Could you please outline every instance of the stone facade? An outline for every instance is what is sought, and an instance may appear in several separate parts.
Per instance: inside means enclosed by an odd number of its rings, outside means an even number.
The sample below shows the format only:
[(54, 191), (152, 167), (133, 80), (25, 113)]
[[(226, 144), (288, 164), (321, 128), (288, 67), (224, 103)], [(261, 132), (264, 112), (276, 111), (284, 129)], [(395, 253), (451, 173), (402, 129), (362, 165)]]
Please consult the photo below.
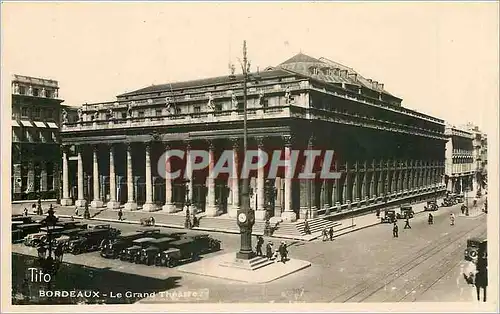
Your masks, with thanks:
[[(247, 105), (249, 148), (268, 152), (280, 150), (286, 158), (292, 151), (318, 148), (335, 150), (337, 168), (342, 174), (340, 179), (318, 179), (299, 180), (286, 177), (283, 169), (278, 170), (277, 178), (268, 178), (268, 169), (251, 172), (251, 206), (256, 212), (256, 219), (278, 215), (291, 221), (369, 205), (392, 199), (408, 200), (433, 196), (444, 191), (442, 180), (445, 168), (444, 146), (446, 142), (444, 121), (403, 107), (400, 99), (388, 93), (382, 84), (366, 79), (351, 70), (337, 68), (330, 60), (321, 61), (304, 55), (299, 55), (275, 67), (271, 67), (262, 72), (249, 74), (247, 85)], [(69, 157), (68, 175), (63, 173), (65, 194), (76, 200), (79, 206), (91, 200), (92, 206), (114, 208), (123, 205), (126, 210), (161, 210), (172, 212), (183, 210), (188, 199), (194, 210), (210, 216), (227, 215), (234, 217), (240, 204), (241, 179), (211, 178), (209, 174), (222, 151), (233, 150), (234, 172), (241, 168), (243, 157), (243, 79), (241, 74), (207, 79), (152, 86), (118, 96), (115, 102), (82, 105), (76, 122), (62, 125), (63, 146), (77, 156)], [(170, 180), (157, 170), (161, 154), (180, 148), (187, 153), (184, 159), (170, 159), (167, 168), (184, 169), (189, 180)], [(194, 171), (185, 166), (193, 149), (208, 150), (210, 162), (207, 169)], [(310, 69), (311, 58), (315, 60), (315, 70)]]
[(461, 194), (469, 192), (474, 190), (475, 167), (473, 153), (473, 136), (471, 132), (449, 125), (446, 128), (445, 133), (448, 138), (446, 145), (446, 167), (444, 179), (444, 182), (449, 192)]

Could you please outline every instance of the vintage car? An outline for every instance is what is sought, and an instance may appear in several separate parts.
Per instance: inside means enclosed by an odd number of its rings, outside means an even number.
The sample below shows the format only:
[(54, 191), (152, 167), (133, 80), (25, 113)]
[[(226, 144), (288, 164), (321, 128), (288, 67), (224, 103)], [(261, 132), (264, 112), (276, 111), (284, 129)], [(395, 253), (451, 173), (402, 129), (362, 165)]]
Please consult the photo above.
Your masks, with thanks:
[[(485, 238), (475, 237), (473, 238), (469, 238), (467, 241), (467, 247), (464, 252), (464, 258), (466, 261), (477, 262), (478, 258), (483, 257), (481, 258), (486, 258), (487, 256), (487, 239)], [(481, 255), (483, 256), (478, 256)]]
[(194, 240), (186, 238), (169, 243), (169, 249), (158, 253), (155, 261), (155, 265), (160, 266), (174, 267), (180, 263), (197, 259), (199, 257), (199, 253), (196, 248)]
[(199, 234), (195, 235), (188, 235), (183, 237), (187, 239), (192, 239), (194, 242), (195, 249), (201, 254), (202, 254), (219, 251), (221, 248), (221, 243), (219, 240), (211, 238), (209, 234)]
[(56, 224), (56, 226), (60, 226), (64, 228), (66, 230), (78, 228), (82, 228), (80, 227), (80, 223), (76, 221), (58, 221)]
[(412, 206), (408, 205), (404, 205), (400, 207), (400, 213), (397, 213), (396, 216), (397, 219), (410, 219), (414, 217), (414, 211), (412, 210)]
[(30, 234), (25, 237), (24, 238), (24, 244), (27, 246), (38, 246), (40, 245), (46, 241), (47, 233), (45, 232), (37, 232), (39, 233), (34, 233)]
[(33, 223), (32, 217), (20, 215), (12, 215), (12, 219), (13, 223), (14, 221), (18, 222), (22, 222), (22, 224), (28, 224)]
[(434, 211), (438, 210), (438, 206), (436, 201), (434, 200), (430, 201), (428, 201), (426, 206), (424, 206), (424, 211)]
[(149, 246), (151, 242), (156, 240), (156, 238), (150, 237), (143, 237), (132, 241), (132, 245), (124, 249), (120, 252), (120, 257), (119, 255), (120, 260), (124, 261), (135, 262), (138, 255), (137, 253), (140, 252), (141, 249)]
[(384, 223), (392, 223), (396, 221), (396, 214), (395, 210), (391, 209), (386, 209), (384, 212), (384, 216), (381, 217), (381, 222)]
[(133, 245), (132, 241), (148, 236), (154, 238), (161, 231), (158, 229), (151, 229), (149, 230), (139, 230), (128, 233), (122, 234), (117, 237), (106, 242), (101, 248), (100, 255), (105, 258), (118, 258), (121, 251)]
[(179, 239), (163, 237), (165, 238), (160, 238), (150, 242), (149, 246), (140, 250), (137, 254), (139, 255), (134, 262), (148, 265), (155, 264), (155, 260), (159, 252), (160, 252), (168, 248), (171, 242), (179, 241), (177, 240)]
[(37, 233), (40, 231), (41, 225), (40, 223), (31, 223), (27, 224), (22, 224), (17, 226), (17, 230), (21, 230), (23, 238), (30, 234)]
[(63, 247), (66, 246), (67, 242), (68, 242), (79, 237), (81, 232), (85, 231), (80, 228), (72, 228), (74, 229), (70, 229), (64, 230), (60, 232), (58, 237), (53, 240), (53, 245), (55, 246), (59, 244), (63, 245)]
[(110, 225), (111, 224), (87, 224), (87, 229), (95, 230), (96, 229), (112, 229)]
[(11, 243), (16, 243), (23, 242), (24, 240), (22, 236), (22, 231), (18, 229), (12, 229), (11, 233), (12, 237), (11, 239)]
[(103, 240), (116, 237), (119, 233), (118, 229), (110, 228), (109, 229), (103, 228), (98, 228), (96, 229), (90, 229), (81, 231), (75, 239), (68, 241), (65, 247), (65, 251), (69, 252), (75, 255), (86, 252), (90, 252), (98, 250)]

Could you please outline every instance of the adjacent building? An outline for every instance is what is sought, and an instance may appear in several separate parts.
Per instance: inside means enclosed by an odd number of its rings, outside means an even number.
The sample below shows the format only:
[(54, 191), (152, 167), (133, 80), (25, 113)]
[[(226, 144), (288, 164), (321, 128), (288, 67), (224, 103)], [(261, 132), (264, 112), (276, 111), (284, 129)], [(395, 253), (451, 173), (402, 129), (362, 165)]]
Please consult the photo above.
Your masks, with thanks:
[(474, 150), (473, 145), (473, 134), (470, 132), (460, 128), (448, 124), (446, 127), (445, 133), (448, 139), (446, 146), (446, 167), (444, 181), (448, 192), (462, 194), (465, 192), (473, 191), (473, 184), (475, 176)]
[(472, 133), (473, 137), (473, 153), (474, 171), (473, 190), (476, 194), (478, 192), (482, 193), (482, 190), (486, 189), (487, 185), (487, 135), (479, 129), (479, 127), (470, 123), (465, 126), (468, 131)]
[[(284, 156), (294, 149), (320, 147), (336, 151), (336, 169), (342, 173), (341, 179), (291, 180), (279, 171), (276, 179), (268, 179), (267, 169), (252, 173), (252, 204), (258, 220), (268, 216), (279, 216), (288, 221), (385, 203), (398, 203), (427, 198), (446, 191), (442, 181), (445, 171), (445, 125), (443, 120), (403, 107), (401, 99), (388, 92), (382, 83), (365, 78), (352, 69), (327, 59), (299, 54), (274, 67), (270, 67), (261, 72), (248, 74), (247, 90), (249, 148), (264, 150), (282, 149)], [(188, 169), (190, 180), (170, 180), (158, 171), (159, 155), (179, 148), (188, 152), (185, 160), (171, 161), (171, 169), (183, 169), (192, 149), (206, 149), (216, 160), (222, 150), (233, 150), (237, 169), (241, 168), (243, 125), (243, 75), (231, 75), (151, 86), (119, 95), (115, 101), (80, 106), (77, 122), (65, 121), (62, 126), (63, 205), (76, 204), (82, 207), (88, 200), (93, 207), (122, 208), (129, 210), (163, 210), (170, 213), (181, 210), (188, 198), (195, 210), (209, 216), (227, 215), (234, 217), (240, 203), (241, 180), (208, 177), (211, 167), (195, 172)]]

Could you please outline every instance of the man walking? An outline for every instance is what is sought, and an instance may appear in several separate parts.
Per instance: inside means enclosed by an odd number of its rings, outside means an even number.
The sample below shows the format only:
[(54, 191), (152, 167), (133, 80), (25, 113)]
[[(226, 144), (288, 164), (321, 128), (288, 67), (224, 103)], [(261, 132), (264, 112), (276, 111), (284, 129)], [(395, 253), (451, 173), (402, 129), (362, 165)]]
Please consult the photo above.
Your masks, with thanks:
[(411, 227), (409, 223), (409, 219), (407, 216), (405, 223), (404, 229), (411, 229)]
[(308, 221), (307, 222), (307, 218), (304, 223), (304, 232), (309, 235), (310, 233), (311, 235), (311, 233)]
[(329, 231), (329, 235), (330, 241), (333, 241), (333, 233), (334, 235), (333, 227), (330, 227)]
[(398, 229), (397, 222), (394, 222), (393, 229), (393, 237), (396, 238), (398, 237)]
[(323, 230), (323, 234), (322, 234), (323, 236), (322, 241), (327, 241), (328, 239), (328, 229), (325, 227)]
[(452, 213), (450, 213), (450, 225), (453, 226), (455, 225), (455, 215)]
[(28, 216), (28, 211), (26, 207), (24, 209), (24, 216)]
[(122, 221), (122, 219), (123, 213), (121, 207), (118, 212), (118, 220), (121, 221)]
[(269, 261), (272, 258), (273, 254), (273, 245), (271, 241), (270, 240), (266, 246), (266, 256), (268, 259)]
[(264, 240), (262, 236), (258, 236), (257, 238), (256, 251), (257, 256), (261, 256), (263, 255), (262, 251), (262, 247), (264, 243)]
[(430, 213), (429, 212), (428, 223), (429, 225), (433, 224), (433, 215)]

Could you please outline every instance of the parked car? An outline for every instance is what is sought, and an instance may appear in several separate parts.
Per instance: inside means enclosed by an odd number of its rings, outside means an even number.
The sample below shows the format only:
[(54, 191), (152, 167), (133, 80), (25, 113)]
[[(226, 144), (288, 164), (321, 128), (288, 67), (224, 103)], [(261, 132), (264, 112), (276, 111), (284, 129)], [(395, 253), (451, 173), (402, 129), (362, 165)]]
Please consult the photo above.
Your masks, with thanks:
[(160, 238), (150, 242), (148, 247), (143, 248), (138, 252), (138, 256), (134, 262), (148, 265), (155, 264), (155, 260), (159, 252), (160, 252), (168, 248), (171, 242), (178, 241), (177, 239), (164, 237), (166, 238)]
[(221, 241), (217, 240), (218, 239), (211, 238), (209, 234), (199, 234), (195, 235), (188, 235), (183, 238), (189, 239), (193, 239), (195, 248), (200, 254), (205, 254), (207, 253), (219, 251), (221, 248)]
[(119, 233), (118, 229), (110, 228), (108, 229), (104, 228), (96, 228), (98, 229), (87, 230), (81, 231), (76, 239), (68, 241), (64, 251), (66, 251), (76, 255), (81, 253), (94, 251), (98, 249), (103, 240), (116, 237)]
[(25, 237), (24, 238), (24, 244), (27, 246), (38, 246), (45, 241), (46, 236), (47, 238), (47, 233), (45, 232), (36, 232), (38, 233), (33, 233), (28, 235)]
[(387, 209), (384, 211), (384, 215), (381, 218), (381, 222), (384, 223), (392, 223), (396, 221), (396, 214), (395, 210), (391, 209)]
[(40, 223), (30, 223), (28, 224), (22, 224), (18, 226), (17, 227), (18, 230), (21, 230), (23, 238), (30, 234), (34, 233), (38, 233), (40, 231), (41, 225)]
[(156, 238), (150, 237), (144, 237), (132, 241), (132, 245), (124, 249), (120, 252), (120, 260), (125, 261), (134, 262), (137, 257), (137, 253), (143, 248), (148, 247), (151, 242), (156, 240)]
[(436, 201), (434, 200), (430, 201), (428, 201), (426, 206), (424, 206), (424, 211), (434, 211), (438, 210), (438, 206)]
[(467, 247), (464, 252), (464, 258), (466, 261), (477, 262), (480, 252), (484, 252), (485, 257), (484, 255), (480, 257), (486, 258), (487, 252), (487, 239), (485, 238), (475, 237), (473, 238), (469, 238), (467, 241)]
[(400, 213), (397, 213), (396, 218), (399, 219), (410, 219), (414, 217), (414, 212), (411, 205), (404, 205), (400, 207)]
[(155, 261), (155, 265), (161, 266), (174, 267), (180, 263), (194, 260), (198, 258), (199, 253), (196, 249), (195, 244), (195, 240), (185, 238), (180, 240), (169, 243), (169, 249), (158, 253)]
[(55, 246), (59, 244), (63, 245), (63, 247), (67, 245), (68, 242), (79, 237), (81, 232), (85, 231), (80, 228), (72, 228), (74, 229), (69, 229), (61, 231), (58, 237), (54, 239), (54, 241), (53, 245)]
[(123, 250), (133, 245), (132, 241), (148, 236), (153, 238), (159, 233), (160, 229), (154, 229), (152, 230), (139, 230), (124, 234), (120, 235), (114, 239), (107, 241), (101, 248), (100, 255), (105, 258), (117, 258)]

